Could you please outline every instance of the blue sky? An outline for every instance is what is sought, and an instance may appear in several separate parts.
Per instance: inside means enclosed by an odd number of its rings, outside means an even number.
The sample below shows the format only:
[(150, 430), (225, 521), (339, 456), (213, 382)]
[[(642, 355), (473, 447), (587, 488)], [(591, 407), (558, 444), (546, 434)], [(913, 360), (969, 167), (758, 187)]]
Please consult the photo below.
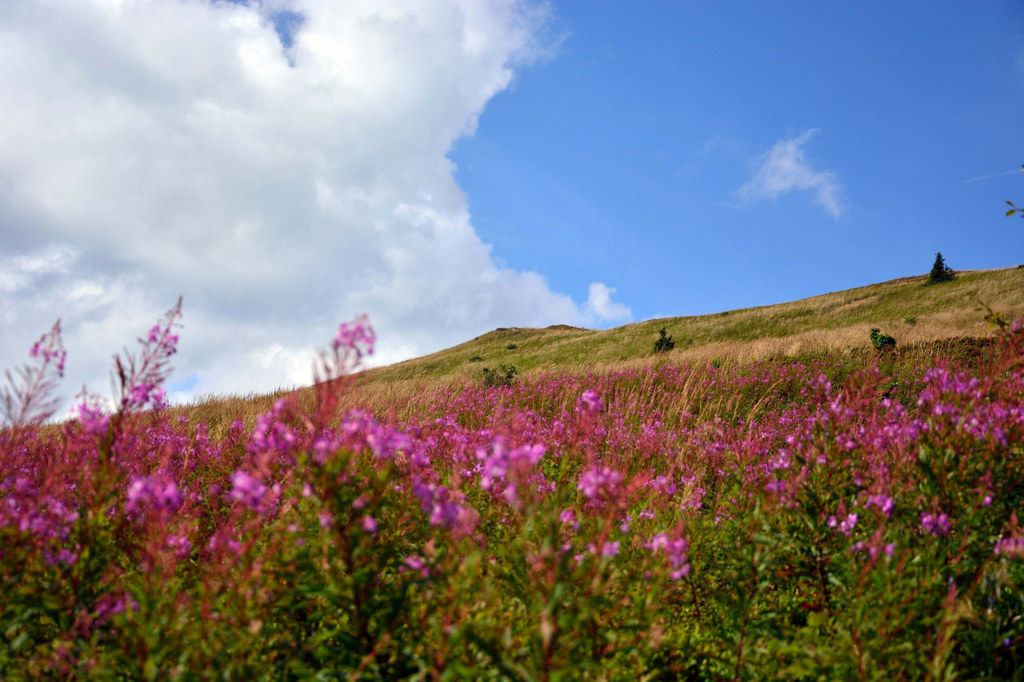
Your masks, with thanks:
[[(577, 292), (596, 271), (638, 318), (711, 312), (774, 303), (929, 271), (937, 250), (956, 268), (998, 268), (1024, 261), (1024, 228), (1004, 217), (1005, 200), (1024, 196), (1024, 139), (1024, 3), (1008, 2), (556, 2), (552, 31), (565, 37), (552, 61), (529, 69), (488, 105), (475, 136), (458, 141), (453, 155), (478, 233), (509, 266), (545, 273), (555, 290)], [(839, 204), (837, 215), (816, 201), (818, 188), (794, 189), (760, 201), (738, 194), (777, 143), (798, 139), (804, 163), (812, 172), (832, 174)]]
[(683, 2), (571, 0), (53, 0), (0, 4), (0, 369), (19, 366), (32, 343), (60, 317), (69, 358), (65, 393), (106, 392), (111, 355), (138, 337), (182, 295), (185, 325), (170, 387), (174, 400), (308, 384), (313, 360), (343, 321), (367, 312), (379, 335), (375, 364), (387, 364), (452, 346), (497, 327), (565, 324), (601, 328), (657, 317), (691, 315), (782, 302), (928, 271), (938, 250), (953, 268), (999, 268), (1024, 262), (1024, 222), (1004, 217), (1006, 200), (1024, 202), (1024, 4), (1016, 0), (957, 2)]

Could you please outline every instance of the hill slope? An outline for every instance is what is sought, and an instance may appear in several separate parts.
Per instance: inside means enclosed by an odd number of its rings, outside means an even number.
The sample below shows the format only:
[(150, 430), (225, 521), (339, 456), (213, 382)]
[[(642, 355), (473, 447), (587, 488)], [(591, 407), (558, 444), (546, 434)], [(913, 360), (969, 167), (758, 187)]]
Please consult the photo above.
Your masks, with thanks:
[[(544, 328), (500, 328), (459, 345), (426, 356), (360, 373), (348, 387), (344, 403), (380, 412), (389, 409), (404, 411), (409, 403), (435, 390), (482, 380), (482, 369), (514, 364), (521, 376), (553, 371), (596, 372), (662, 363), (725, 364), (817, 357), (842, 360), (864, 355), (870, 348), (869, 331), (876, 327), (895, 337), (901, 350), (919, 348), (930, 355), (932, 342), (961, 338), (987, 338), (993, 334), (981, 302), (1010, 320), (1024, 318), (1024, 267), (984, 271), (961, 271), (953, 282), (929, 285), (925, 274), (784, 303), (699, 316), (654, 319), (605, 330), (590, 330), (560, 325)], [(285, 391), (269, 395), (210, 399), (189, 408), (195, 418), (223, 425), (238, 415), (249, 425)], [(675, 350), (657, 355), (652, 348), (662, 327), (676, 342)], [(310, 399), (309, 391), (303, 388), (299, 399)]]
[[(710, 315), (656, 319), (601, 331), (566, 327), (497, 329), (451, 349), (366, 372), (366, 380), (391, 382), (418, 379), (479, 379), (482, 367), (497, 367), (499, 363), (514, 364), (520, 372), (603, 369), (650, 360), (747, 362), (773, 357), (796, 356), (826, 352), (845, 352), (869, 346), (869, 330), (875, 326), (894, 336), (901, 346), (957, 337), (987, 337), (991, 332), (980, 303), (985, 303), (1008, 319), (1024, 317), (1024, 267), (998, 270), (961, 272), (953, 282), (927, 286), (927, 276), (910, 277), (775, 305), (729, 311)], [(676, 343), (674, 351), (654, 357), (653, 344), (663, 326)]]

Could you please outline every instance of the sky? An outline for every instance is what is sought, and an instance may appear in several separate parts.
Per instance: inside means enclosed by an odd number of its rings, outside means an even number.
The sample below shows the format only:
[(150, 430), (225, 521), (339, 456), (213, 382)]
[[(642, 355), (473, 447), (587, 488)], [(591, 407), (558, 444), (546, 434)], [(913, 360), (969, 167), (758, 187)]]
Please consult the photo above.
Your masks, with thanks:
[(927, 272), (939, 250), (955, 269), (1002, 268), (1024, 262), (1024, 222), (1005, 217), (1006, 201), (1024, 202), (1024, 3), (1017, 1), (722, 2), (566, 0), (21, 0), (0, 5), (0, 369), (21, 366), (32, 343), (60, 317), (68, 356), (64, 393), (108, 393), (112, 354), (129, 347), (182, 295), (184, 328), (168, 389), (177, 402), (213, 394), (262, 392), (309, 383), (316, 350), (328, 345), (339, 323), (366, 312), (378, 332), (377, 365), (448, 348), (497, 327), (567, 324), (591, 328), (766, 305)]

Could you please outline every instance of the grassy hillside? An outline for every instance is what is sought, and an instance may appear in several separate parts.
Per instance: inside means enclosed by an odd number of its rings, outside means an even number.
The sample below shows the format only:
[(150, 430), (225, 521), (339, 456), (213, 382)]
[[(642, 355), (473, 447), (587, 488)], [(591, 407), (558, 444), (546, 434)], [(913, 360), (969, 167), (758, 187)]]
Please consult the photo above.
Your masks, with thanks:
[[(845, 352), (869, 346), (869, 330), (875, 326), (894, 336), (901, 346), (956, 337), (987, 337), (991, 332), (978, 302), (983, 302), (1010, 319), (1024, 316), (1024, 267), (989, 271), (961, 272), (953, 282), (927, 286), (927, 276), (910, 277), (786, 303), (699, 316), (656, 319), (601, 331), (555, 326), (544, 329), (522, 328), (497, 329), (453, 348), (369, 372), (367, 378), (375, 382), (396, 382), (421, 379), (479, 379), (482, 367), (496, 367), (499, 363), (514, 364), (521, 372), (611, 368), (646, 360), (746, 362), (774, 357), (799, 356), (824, 352)], [(663, 326), (675, 340), (676, 349), (655, 359), (652, 344)]]
[[(870, 350), (869, 330), (876, 327), (896, 338), (902, 353), (916, 348), (930, 354), (933, 342), (957, 338), (985, 338), (993, 334), (980, 303), (984, 303), (1010, 320), (1024, 317), (1024, 267), (984, 271), (961, 271), (953, 282), (929, 285), (925, 274), (779, 304), (722, 312), (717, 314), (649, 320), (606, 330), (590, 330), (560, 325), (544, 328), (500, 328), (447, 350), (361, 373), (350, 387), (346, 402), (379, 411), (404, 408), (407, 403), (441, 388), (481, 381), (483, 369), (513, 364), (522, 376), (560, 370), (598, 372), (667, 362), (681, 364), (732, 364), (771, 360), (818, 358), (840, 360), (862, 355)], [(247, 423), (270, 407), (279, 394), (216, 399), (192, 407), (193, 416), (220, 423), (240, 415)], [(675, 350), (656, 355), (652, 347), (662, 326), (675, 341)]]

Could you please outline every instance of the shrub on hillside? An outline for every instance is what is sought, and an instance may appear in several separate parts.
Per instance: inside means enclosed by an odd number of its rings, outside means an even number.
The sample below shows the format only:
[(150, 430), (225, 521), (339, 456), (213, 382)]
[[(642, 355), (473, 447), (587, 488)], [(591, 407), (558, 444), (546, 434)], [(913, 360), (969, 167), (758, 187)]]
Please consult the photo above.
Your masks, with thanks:
[(955, 274), (952, 268), (947, 265), (940, 251), (938, 252), (936, 258), (929, 276), (928, 284), (933, 284), (951, 281), (955, 279)]
[(659, 330), (659, 337), (654, 344), (654, 351), (657, 353), (667, 352), (672, 350), (676, 346), (671, 336), (668, 336), (665, 328), (664, 327)]
[(486, 368), (482, 370), (484, 377), (483, 384), (486, 388), (502, 386), (511, 386), (515, 383), (518, 372), (514, 365), (509, 365), (501, 364), (497, 370)]
[(896, 344), (895, 338), (889, 335), (881, 333), (877, 327), (870, 330), (870, 338), (871, 342), (875, 348), (881, 350), (888, 347), (895, 348)]

